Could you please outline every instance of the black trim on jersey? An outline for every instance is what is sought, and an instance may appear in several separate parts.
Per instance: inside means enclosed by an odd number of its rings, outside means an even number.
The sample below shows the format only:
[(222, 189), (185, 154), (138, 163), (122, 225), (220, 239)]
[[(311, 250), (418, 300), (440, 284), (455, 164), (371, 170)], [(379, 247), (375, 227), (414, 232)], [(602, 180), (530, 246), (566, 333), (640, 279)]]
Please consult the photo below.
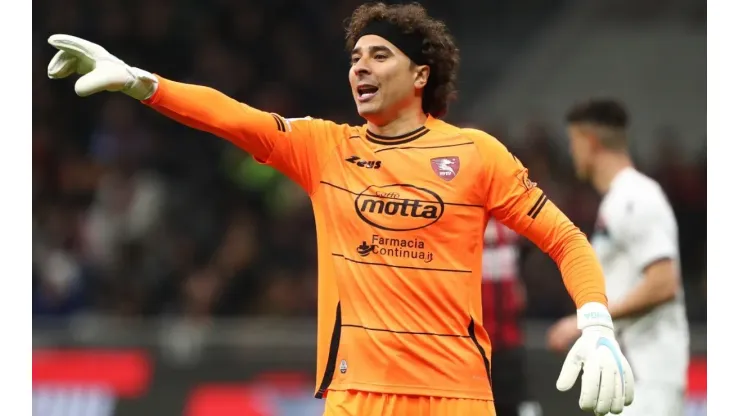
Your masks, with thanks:
[(463, 143), (459, 143), (447, 145), (435, 146), (420, 146), (416, 147), (412, 146), (400, 147), (392, 147), (380, 149), (375, 151), (374, 153), (378, 153), (390, 150), (398, 150), (417, 149), (421, 150), (428, 149), (433, 149), (462, 146), (474, 144), (474, 142), (467, 142)]
[(472, 270), (443, 269), (435, 268), (429, 268), (408, 266), (394, 265), (382, 263), (368, 262), (360, 261), (352, 259), (347, 257), (342, 254), (336, 253), (332, 253), (332, 256), (336, 257), (340, 257), (347, 261), (357, 264), (364, 265), (376, 266), (380, 266), (394, 268), (407, 269), (416, 270), (435, 271), (439, 272), (462, 273), (472, 273)]
[(422, 126), (415, 130), (405, 134), (397, 136), (384, 136), (373, 133), (367, 129), (366, 134), (366, 139), (372, 143), (384, 145), (398, 145), (408, 143), (422, 137), (430, 131), (426, 126)]
[(549, 199), (546, 197), (544, 193), (543, 192), (532, 207), (527, 214), (529, 216), (533, 219), (535, 219), (545, 204)]
[(329, 352), (323, 378), (319, 388), (314, 397), (318, 399), (322, 399), (332, 381), (335, 370), (341, 334), (341, 329), (342, 325), (341, 320), (341, 303), (338, 301), (336, 312), (335, 323), (331, 338)]
[(271, 115), (275, 120), (277, 124), (277, 127), (280, 132), (286, 132), (285, 124), (284, 123), (281, 117), (273, 113), (270, 113)]
[(480, 344), (477, 339), (475, 335), (475, 321), (471, 318), (470, 323), (468, 327), (468, 332), (469, 336), (477, 348), (483, 360), (485, 366), (491, 392), (493, 397), (493, 386), (491, 370), (491, 363), (485, 352), (484, 348)]
[[(648, 268), (653, 265), (659, 262), (668, 260), (670, 261), (674, 260), (674, 258), (668, 255), (662, 255), (656, 257), (650, 261), (646, 263), (644, 267), (642, 269), (643, 272)], [(620, 345), (621, 347), (621, 342)]]
[(532, 219), (536, 219), (540, 212), (548, 201), (549, 201), (549, 198), (545, 197), (545, 198), (543, 201), (535, 211), (532, 216)]
[(385, 332), (403, 335), (415, 335), (436, 336), (443, 337), (466, 338), (470, 338), (470, 335), (446, 334), (424, 332), (402, 331), (393, 330), (387, 329), (375, 328), (371, 328), (356, 324), (343, 324), (342, 327), (346, 327), (353, 328), (362, 329), (370, 331)]
[[(320, 184), (326, 185), (331, 187), (348, 193), (354, 196), (360, 196), (361, 194), (342, 187), (326, 181), (321, 180)], [(482, 205), (472, 204), (456, 203), (443, 201), (445, 206), (457, 206), (466, 207), (481, 208), (485, 207)], [(383, 197), (384, 199), (393, 200), (404, 201), (400, 198)]]

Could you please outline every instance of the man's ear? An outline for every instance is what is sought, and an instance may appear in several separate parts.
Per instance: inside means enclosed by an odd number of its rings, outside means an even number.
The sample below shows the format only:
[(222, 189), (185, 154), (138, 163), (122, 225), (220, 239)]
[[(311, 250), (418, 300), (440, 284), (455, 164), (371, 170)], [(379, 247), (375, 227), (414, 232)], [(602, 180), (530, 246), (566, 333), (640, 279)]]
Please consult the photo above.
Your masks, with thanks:
[(591, 150), (594, 151), (599, 149), (604, 146), (603, 145), (599, 136), (597, 132), (593, 129), (590, 129), (586, 130), (586, 137), (590, 146)]
[(422, 89), (427, 85), (430, 72), (430, 66), (426, 65), (415, 66), (414, 71), (415, 71), (414, 86), (418, 89)]

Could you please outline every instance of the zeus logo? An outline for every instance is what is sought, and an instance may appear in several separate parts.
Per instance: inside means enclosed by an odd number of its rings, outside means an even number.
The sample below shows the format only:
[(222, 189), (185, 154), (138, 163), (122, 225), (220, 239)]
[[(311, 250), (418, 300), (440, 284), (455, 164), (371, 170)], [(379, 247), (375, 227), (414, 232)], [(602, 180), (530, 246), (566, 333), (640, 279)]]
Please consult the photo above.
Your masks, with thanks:
[(357, 156), (352, 156), (344, 160), (355, 165), (362, 168), (375, 169), (379, 169), (381, 166), (381, 161), (369, 161), (361, 160), (361, 158)]
[[(371, 186), (357, 196), (355, 203), (356, 214), (365, 222), (376, 228), (392, 231), (406, 231), (415, 230), (427, 227), (435, 223), (442, 217), (444, 210), (444, 203), (440, 196), (430, 190), (407, 184), (396, 184), (383, 186)], [(393, 195), (393, 197), (384, 197), (380, 195)]]

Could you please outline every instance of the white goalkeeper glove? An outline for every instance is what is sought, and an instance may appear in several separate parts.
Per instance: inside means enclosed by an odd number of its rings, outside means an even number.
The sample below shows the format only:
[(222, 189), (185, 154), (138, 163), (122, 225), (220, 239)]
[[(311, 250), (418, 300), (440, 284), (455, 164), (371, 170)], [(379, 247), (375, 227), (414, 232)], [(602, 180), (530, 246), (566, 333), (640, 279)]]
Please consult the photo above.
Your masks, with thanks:
[(83, 75), (76, 81), (75, 90), (78, 96), (85, 97), (102, 91), (121, 92), (138, 100), (144, 100), (150, 98), (156, 90), (158, 81), (156, 77), (148, 72), (128, 65), (108, 52), (102, 47), (96, 44), (74, 36), (59, 34), (55, 34), (48, 39), (48, 43), (59, 50), (49, 63), (47, 72), (49, 78), (56, 79), (65, 78), (73, 74)]
[(634, 377), (631, 367), (622, 353), (614, 335), (612, 319), (605, 306), (598, 303), (587, 303), (577, 311), (577, 324), (582, 333), (569, 352), (566, 358), (556, 385), (559, 391), (566, 391), (572, 389), (582, 369), (581, 390), (579, 402), (581, 409), (591, 411), (600, 416), (610, 413), (617, 414), (621, 413), (624, 407), (630, 405), (634, 398)]

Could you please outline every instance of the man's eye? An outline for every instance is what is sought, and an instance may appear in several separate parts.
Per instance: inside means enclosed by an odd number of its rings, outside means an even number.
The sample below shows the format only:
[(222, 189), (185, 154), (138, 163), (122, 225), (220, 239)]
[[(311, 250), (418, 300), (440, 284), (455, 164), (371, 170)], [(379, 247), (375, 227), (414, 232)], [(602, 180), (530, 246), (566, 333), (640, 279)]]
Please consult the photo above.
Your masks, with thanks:
[(352, 57), (350, 60), (350, 65), (352, 65), (356, 64), (359, 60), (359, 58), (357, 57)]
[(386, 59), (388, 57), (384, 54), (376, 54), (374, 58), (377, 60), (381, 60), (381, 61)]

